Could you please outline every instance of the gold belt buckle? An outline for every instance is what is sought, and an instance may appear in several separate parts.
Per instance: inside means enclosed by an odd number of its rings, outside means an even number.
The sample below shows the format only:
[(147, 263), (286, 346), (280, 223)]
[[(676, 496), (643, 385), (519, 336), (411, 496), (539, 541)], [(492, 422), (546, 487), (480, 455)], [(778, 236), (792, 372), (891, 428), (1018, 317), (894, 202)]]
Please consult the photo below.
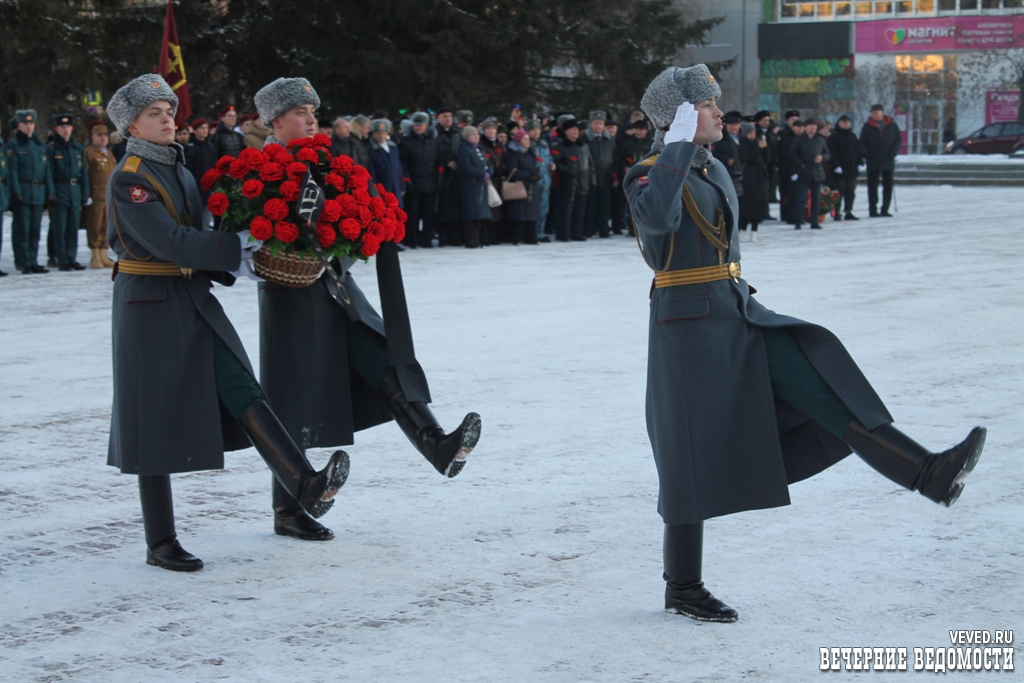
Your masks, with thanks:
[(728, 264), (728, 271), (729, 275), (734, 281), (738, 283), (738, 279), (741, 274), (741, 268), (739, 263), (732, 262)]
[(180, 269), (183, 276), (190, 279), (194, 271), (194, 269), (181, 267)]

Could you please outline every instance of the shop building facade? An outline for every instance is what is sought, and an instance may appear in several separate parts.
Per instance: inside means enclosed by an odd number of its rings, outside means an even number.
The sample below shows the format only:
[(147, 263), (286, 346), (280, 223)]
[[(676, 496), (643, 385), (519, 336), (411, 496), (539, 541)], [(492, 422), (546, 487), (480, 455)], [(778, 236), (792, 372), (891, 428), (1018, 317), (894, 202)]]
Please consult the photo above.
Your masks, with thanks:
[(867, 119), (871, 104), (881, 103), (900, 126), (904, 136), (903, 153), (933, 154), (944, 150), (943, 132), (964, 136), (991, 122), (1017, 120), (1020, 94), (1020, 65), (1024, 65), (1024, 8), (1021, 0), (919, 0), (851, 2), (792, 2), (788, 0), (766, 0), (764, 21), (758, 28), (758, 54), (760, 61), (760, 108), (779, 113), (791, 109), (833, 122), (844, 113), (852, 117), (857, 128)]

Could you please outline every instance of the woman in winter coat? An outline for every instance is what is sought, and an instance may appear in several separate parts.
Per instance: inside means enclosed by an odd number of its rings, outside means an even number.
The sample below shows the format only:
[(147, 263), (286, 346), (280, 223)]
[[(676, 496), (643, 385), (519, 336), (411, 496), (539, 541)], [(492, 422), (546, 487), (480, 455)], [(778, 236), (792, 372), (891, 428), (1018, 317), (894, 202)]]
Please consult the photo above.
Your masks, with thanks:
[(528, 244), (537, 244), (536, 222), (539, 218), (540, 190), (537, 183), (540, 179), (539, 158), (534, 155), (531, 139), (525, 130), (520, 129), (514, 133), (506, 156), (508, 172), (505, 182), (523, 182), (527, 191), (527, 198), (519, 200), (505, 201), (506, 217), (509, 226), (508, 237), (511, 243), (517, 245), (524, 240)]
[(737, 158), (744, 168), (742, 181), (743, 193), (739, 198), (739, 230), (744, 233), (749, 225), (751, 232), (750, 241), (755, 243), (759, 223), (770, 219), (769, 198), (771, 152), (766, 139), (760, 136), (756, 127), (752, 123), (742, 122), (740, 131), (741, 135)]
[(482, 222), (491, 220), (491, 209), (489, 205), (487, 188), (491, 181), (493, 169), (480, 146), (480, 133), (475, 127), (468, 126), (462, 129), (462, 140), (457, 156), (457, 162), (459, 170), (459, 193), (461, 216), (463, 223), (463, 240), (466, 248), (477, 248), (481, 246), (481, 226)]
[(707, 145), (722, 137), (721, 113), (715, 102), (722, 91), (704, 64), (688, 68), (670, 67), (651, 82), (641, 104), (657, 130), (651, 154), (631, 169), (623, 182), (646, 262), (657, 272), (651, 293), (646, 415), (660, 483), (659, 510), (664, 522), (665, 610), (700, 620), (730, 622), (739, 617), (705, 588), (701, 578), (704, 520), (741, 511), (788, 505), (788, 485), (814, 475), (854, 452), (891, 481), (947, 506), (956, 501), (983, 448), (986, 430), (976, 427), (962, 443), (942, 453), (933, 453), (894, 428), (886, 407), (836, 336), (820, 326), (774, 312), (758, 303), (741, 275), (734, 187), (727, 170), (712, 157)]
[(369, 149), (370, 171), (374, 184), (381, 184), (388, 191), (396, 195), (400, 207), (404, 206), (405, 182), (407, 175), (402, 164), (399, 148), (390, 138), (392, 123), (386, 119), (376, 119), (371, 122), (371, 129), (372, 137), (368, 145)]

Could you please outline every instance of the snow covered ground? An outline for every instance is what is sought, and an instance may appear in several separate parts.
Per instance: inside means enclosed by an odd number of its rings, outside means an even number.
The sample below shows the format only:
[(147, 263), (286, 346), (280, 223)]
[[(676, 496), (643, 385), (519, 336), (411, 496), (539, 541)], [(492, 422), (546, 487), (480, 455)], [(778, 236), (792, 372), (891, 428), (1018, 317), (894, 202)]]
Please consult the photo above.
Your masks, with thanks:
[[(950, 629), (1021, 629), (1024, 592), (1022, 313), (1024, 230), (1018, 189), (901, 187), (898, 217), (827, 225), (821, 233), (765, 224), (759, 244), (743, 244), (744, 274), (768, 307), (827, 325), (843, 339), (904, 430), (935, 449), (951, 446), (977, 423), (990, 428), (987, 448), (958, 505), (947, 510), (888, 482), (855, 457), (791, 489), (792, 506), (713, 520), (706, 524), (705, 578), (714, 592), (741, 613), (735, 625), (703, 624), (663, 613), (656, 475), (643, 422), (649, 274), (630, 238), (548, 245), (406, 252), (403, 262), (418, 354), (431, 379), (435, 412), (449, 426), (473, 409), (484, 416), (483, 439), (459, 478), (444, 481), (391, 424), (358, 435), (351, 478), (325, 520), (338, 535), (332, 543), (304, 543), (272, 534), (268, 472), (253, 450), (227, 455), (228, 470), (174, 476), (179, 537), (207, 566), (192, 576), (146, 566), (136, 480), (104, 465), (111, 395), (109, 270), (8, 277), (0, 281), (0, 681), (438, 681), (803, 681), (819, 675), (819, 646), (950, 647)], [(217, 292), (258, 367), (257, 308), (254, 284), (244, 283)], [(372, 299), (377, 289), (371, 264), (356, 275)], [(8, 214), (0, 269), (12, 272)]]

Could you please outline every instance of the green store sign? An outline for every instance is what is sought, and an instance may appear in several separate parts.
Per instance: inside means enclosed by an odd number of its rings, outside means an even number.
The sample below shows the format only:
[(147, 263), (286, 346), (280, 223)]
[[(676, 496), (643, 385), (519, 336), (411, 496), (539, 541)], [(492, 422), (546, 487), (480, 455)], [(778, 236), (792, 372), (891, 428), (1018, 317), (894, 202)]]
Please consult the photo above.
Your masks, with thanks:
[(790, 77), (794, 78), (844, 76), (852, 67), (852, 59), (848, 58), (834, 59), (780, 60), (764, 60), (761, 65), (761, 77)]

